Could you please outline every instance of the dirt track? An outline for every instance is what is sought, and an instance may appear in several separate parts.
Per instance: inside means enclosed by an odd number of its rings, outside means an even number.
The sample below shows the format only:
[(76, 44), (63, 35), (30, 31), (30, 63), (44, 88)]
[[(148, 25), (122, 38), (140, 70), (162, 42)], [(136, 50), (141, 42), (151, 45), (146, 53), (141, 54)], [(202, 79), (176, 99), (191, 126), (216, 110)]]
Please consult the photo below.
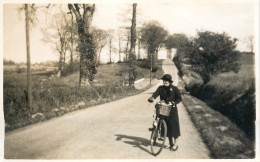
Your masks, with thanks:
[[(146, 101), (161, 83), (161, 82), (152, 88), (140, 94), (109, 103), (70, 113), (58, 118), (53, 119), (45, 122), (33, 125), (7, 133), (5, 139), (5, 150), (4, 154), (6, 159), (116, 159), (186, 159), (209, 158), (209, 152), (202, 142), (187, 113), (181, 102), (178, 106), (181, 130), (181, 136), (179, 139), (179, 149), (175, 152), (164, 149), (161, 154), (155, 157), (150, 152), (150, 140), (149, 142), (150, 133), (147, 128), (152, 126), (152, 116), (154, 112), (154, 105)], [(175, 86), (178, 82), (177, 70), (171, 60), (165, 60), (163, 66), (164, 72), (172, 74)], [(167, 139), (166, 144), (169, 144)]]

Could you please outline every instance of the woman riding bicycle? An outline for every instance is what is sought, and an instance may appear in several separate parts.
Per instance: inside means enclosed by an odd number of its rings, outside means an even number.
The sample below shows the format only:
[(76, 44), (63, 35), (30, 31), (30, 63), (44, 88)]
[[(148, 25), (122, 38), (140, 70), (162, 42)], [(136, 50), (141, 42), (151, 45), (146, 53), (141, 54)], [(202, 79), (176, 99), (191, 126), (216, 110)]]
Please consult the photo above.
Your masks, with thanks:
[[(171, 151), (176, 151), (178, 148), (177, 140), (180, 135), (179, 117), (178, 116), (177, 104), (182, 101), (181, 95), (177, 87), (171, 84), (173, 83), (172, 78), (173, 77), (169, 74), (166, 74), (161, 78), (163, 81), (163, 86), (159, 86), (155, 92), (153, 94), (148, 100), (149, 102), (153, 102), (158, 96), (160, 96), (160, 100), (164, 100), (168, 105), (171, 102), (173, 106), (171, 110), (170, 115), (166, 118), (167, 128), (167, 136), (169, 140), (170, 150)], [(172, 139), (172, 138), (174, 138), (174, 143)]]

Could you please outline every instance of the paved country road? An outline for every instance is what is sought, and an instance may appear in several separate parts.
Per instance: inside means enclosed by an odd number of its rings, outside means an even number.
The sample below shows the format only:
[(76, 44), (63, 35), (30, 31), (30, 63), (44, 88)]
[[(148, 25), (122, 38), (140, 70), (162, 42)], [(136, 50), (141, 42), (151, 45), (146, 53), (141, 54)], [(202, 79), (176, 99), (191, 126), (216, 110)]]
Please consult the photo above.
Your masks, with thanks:
[[(160, 83), (148, 90), (140, 94), (112, 102), (69, 113), (61, 117), (55, 118), (51, 120), (36, 124), (7, 133), (5, 137), (5, 142), (4, 155), (6, 159), (200, 159), (209, 158), (209, 152), (202, 141), (197, 131), (194, 127), (182, 103), (178, 104), (181, 132), (179, 139), (179, 149), (175, 152), (171, 152), (166, 148), (156, 157), (150, 154), (150, 133), (148, 129), (152, 124), (152, 118), (154, 111), (154, 104), (148, 103), (147, 100), (156, 89), (162, 82)], [(177, 69), (171, 60), (165, 60), (163, 67), (165, 73), (169, 73), (173, 76), (174, 84), (178, 83)], [(168, 144), (168, 138), (165, 143)]]

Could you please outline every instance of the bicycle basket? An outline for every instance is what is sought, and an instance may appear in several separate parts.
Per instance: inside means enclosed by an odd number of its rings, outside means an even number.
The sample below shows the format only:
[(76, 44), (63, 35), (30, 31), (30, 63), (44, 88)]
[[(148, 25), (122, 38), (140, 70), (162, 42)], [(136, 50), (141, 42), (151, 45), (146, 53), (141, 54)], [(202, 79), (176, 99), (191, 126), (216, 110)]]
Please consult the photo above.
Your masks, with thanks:
[(160, 102), (155, 105), (156, 110), (156, 114), (162, 115), (165, 116), (169, 116), (171, 109), (172, 106), (165, 103), (160, 103)]

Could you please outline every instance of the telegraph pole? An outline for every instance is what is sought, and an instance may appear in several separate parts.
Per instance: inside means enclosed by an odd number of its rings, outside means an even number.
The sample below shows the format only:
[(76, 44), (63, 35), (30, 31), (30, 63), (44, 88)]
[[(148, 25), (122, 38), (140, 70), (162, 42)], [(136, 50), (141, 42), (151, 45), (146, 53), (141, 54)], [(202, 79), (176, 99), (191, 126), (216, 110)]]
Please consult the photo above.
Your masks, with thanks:
[(29, 28), (30, 28), (29, 25), (29, 18), (30, 20), (29, 13), (28, 4), (25, 4), (25, 13), (26, 29), (26, 43), (27, 59), (27, 105), (30, 112), (32, 112), (31, 107), (32, 100), (31, 99), (31, 73), (30, 56), (30, 43)]

